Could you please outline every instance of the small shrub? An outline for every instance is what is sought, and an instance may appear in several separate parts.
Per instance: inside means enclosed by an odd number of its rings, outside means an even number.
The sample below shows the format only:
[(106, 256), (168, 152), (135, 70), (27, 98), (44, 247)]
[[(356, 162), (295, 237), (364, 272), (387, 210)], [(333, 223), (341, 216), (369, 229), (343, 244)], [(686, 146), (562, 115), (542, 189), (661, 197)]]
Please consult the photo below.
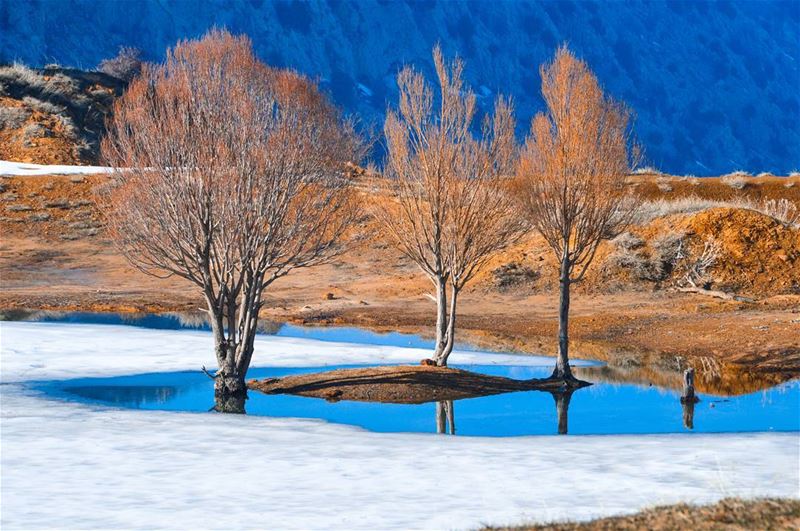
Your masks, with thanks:
[(676, 232), (670, 232), (655, 239), (652, 244), (653, 254), (654, 258), (661, 264), (662, 269), (668, 272), (674, 269), (681, 260), (685, 257), (684, 244), (684, 234)]
[(60, 115), (66, 113), (66, 109), (62, 106), (56, 105), (49, 102), (40, 100), (29, 96), (25, 96), (22, 101), (26, 105), (36, 111), (49, 114)]
[(703, 251), (693, 260), (686, 264), (683, 277), (680, 279), (679, 284), (684, 285), (689, 285), (693, 287), (700, 287), (708, 289), (713, 281), (708, 272), (716, 262), (721, 252), (721, 246), (713, 237), (709, 237), (704, 243)]
[(749, 175), (745, 172), (738, 171), (721, 177), (721, 182), (736, 190), (740, 190), (744, 189), (747, 185), (749, 180)]
[(800, 171), (796, 170), (794, 170), (789, 173), (789, 177), (800, 177)]
[(519, 263), (512, 262), (501, 266), (493, 270), (492, 274), (494, 278), (494, 283), (498, 288), (502, 290), (525, 284), (529, 284), (535, 282), (540, 276), (539, 272)]
[(663, 173), (654, 167), (646, 166), (635, 169), (633, 173), (637, 175), (660, 175)]
[(45, 85), (44, 77), (32, 69), (20, 63), (14, 63), (13, 65), (0, 67), (0, 81), (12, 84), (18, 84), (33, 88), (43, 89)]
[(783, 198), (778, 200), (768, 200), (764, 201), (761, 207), (761, 211), (788, 226), (792, 227), (800, 225), (800, 210), (795, 203), (787, 199)]
[(46, 136), (47, 132), (45, 128), (41, 124), (35, 123), (30, 123), (25, 126), (22, 131), (25, 139), (41, 138)]
[(51, 219), (51, 215), (50, 214), (45, 212), (40, 212), (42, 213), (34, 213), (29, 215), (28, 218), (31, 221), (36, 222), (47, 221)]
[(16, 212), (22, 212), (31, 211), (32, 207), (28, 205), (24, 204), (12, 204), (7, 207), (8, 212), (9, 211)]
[(613, 242), (618, 248), (628, 250), (634, 250), (642, 247), (645, 243), (643, 239), (629, 232), (623, 232), (614, 239)]
[(657, 186), (660, 191), (665, 193), (672, 192), (673, 188), (671, 183), (671, 179), (668, 177), (662, 177), (657, 177), (656, 182)]
[(22, 126), (25, 122), (30, 114), (28, 110), (22, 107), (0, 107), (0, 130), (7, 129), (16, 129)]
[(98, 65), (97, 70), (127, 82), (131, 81), (135, 77), (141, 72), (142, 65), (141, 52), (139, 49), (131, 47), (120, 47), (119, 51), (116, 57), (104, 60)]
[(795, 186), (795, 183), (791, 181), (787, 182), (784, 185), (785, 188), (791, 188)]
[(775, 177), (773, 176), (775, 175), (770, 172), (762, 172), (756, 175), (758, 176), (756, 177), (760, 178), (771, 177)]

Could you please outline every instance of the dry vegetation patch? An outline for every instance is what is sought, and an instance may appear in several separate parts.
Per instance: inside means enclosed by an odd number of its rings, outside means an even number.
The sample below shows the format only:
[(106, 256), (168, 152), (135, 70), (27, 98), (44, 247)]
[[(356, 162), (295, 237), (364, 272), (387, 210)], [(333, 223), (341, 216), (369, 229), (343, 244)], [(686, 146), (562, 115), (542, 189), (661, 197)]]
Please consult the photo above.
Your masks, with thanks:
[(485, 527), (484, 531), (636, 531), (644, 529), (659, 531), (686, 529), (707, 531), (772, 530), (795, 530), (800, 528), (800, 500), (771, 498), (751, 500), (743, 500), (735, 498), (726, 498), (715, 504), (701, 506), (682, 504), (656, 507), (631, 515), (597, 519), (589, 522), (541, 524), (500, 527)]
[(104, 122), (116, 97), (122, 93), (124, 82), (106, 74), (58, 67), (48, 67), (41, 69), (32, 69), (20, 64), (0, 66), (0, 159), (45, 164), (95, 164), (98, 159), (99, 141), (105, 129)]

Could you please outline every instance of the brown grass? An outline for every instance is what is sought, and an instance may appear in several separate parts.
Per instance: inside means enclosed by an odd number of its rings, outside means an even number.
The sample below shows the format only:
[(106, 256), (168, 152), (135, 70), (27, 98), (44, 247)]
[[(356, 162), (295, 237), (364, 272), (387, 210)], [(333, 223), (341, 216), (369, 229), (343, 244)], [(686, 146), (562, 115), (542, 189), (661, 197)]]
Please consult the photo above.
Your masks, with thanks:
[(631, 515), (598, 519), (588, 522), (577, 523), (573, 522), (538, 525), (525, 525), (506, 527), (485, 527), (484, 531), (635, 531), (647, 529), (653, 531), (683, 530), (710, 531), (769, 530), (795, 530), (800, 528), (800, 500), (771, 498), (751, 500), (744, 500), (736, 498), (726, 498), (715, 504), (701, 506), (682, 504), (656, 507)]

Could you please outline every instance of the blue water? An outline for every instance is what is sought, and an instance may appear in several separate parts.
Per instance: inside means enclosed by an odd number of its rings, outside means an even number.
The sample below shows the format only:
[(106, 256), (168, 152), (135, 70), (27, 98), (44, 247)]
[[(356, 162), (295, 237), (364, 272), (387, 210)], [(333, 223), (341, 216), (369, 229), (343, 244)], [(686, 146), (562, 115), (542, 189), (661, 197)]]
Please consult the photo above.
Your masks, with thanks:
[[(568, 410), (568, 434), (628, 434), (701, 432), (800, 431), (800, 382), (794, 381), (765, 391), (729, 398), (700, 395), (701, 401), (695, 406), (693, 430), (684, 427), (682, 406), (677, 392), (652, 386), (599, 383), (577, 391), (572, 395)], [(55, 398), (99, 405), (150, 410), (206, 412), (214, 406), (212, 382), (200, 372), (176, 372), (105, 378), (87, 378), (35, 384), (38, 389)], [(277, 417), (299, 417), (357, 426), (376, 432), (436, 432), (436, 403), (416, 405), (381, 404), (344, 401), (331, 403), (321, 399), (286, 395), (267, 395), (251, 390), (246, 405), (247, 414)], [(454, 401), (456, 435), (511, 436), (558, 433), (558, 422), (554, 398), (548, 392), (528, 391)], [(547, 376), (551, 369), (546, 367), (494, 366), (460, 366), (468, 370), (522, 379)], [(253, 368), (247, 375), (251, 378), (276, 377), (345, 367)]]
[[(626, 383), (598, 383), (574, 392), (561, 425), (569, 434), (626, 434), (707, 432), (800, 431), (800, 381), (794, 381), (766, 390), (734, 397), (722, 397), (700, 394), (701, 401), (695, 405), (691, 428), (687, 427), (678, 392), (653, 385)], [(187, 371), (34, 383), (33, 387), (53, 398), (112, 407), (206, 413), (213, 407), (213, 382), (199, 371)], [(436, 404), (405, 405), (343, 401), (331, 403), (321, 399), (286, 395), (267, 395), (252, 390), (245, 406), (249, 415), (309, 418), (357, 426), (376, 432), (437, 432)], [(457, 435), (510, 436), (558, 433), (559, 427), (555, 398), (548, 392), (530, 391), (459, 400), (453, 403), (455, 431)], [(395, 333), (377, 333), (356, 328), (305, 327), (267, 322), (262, 332), (273, 335), (354, 343), (430, 348), (433, 342), (416, 335)], [(133, 315), (71, 312), (65, 313), (37, 312), (21, 317), (38, 321), (125, 325), (159, 329), (208, 328), (201, 321), (184, 318), (175, 314), (156, 315), (152, 314)], [(480, 365), (458, 365), (459, 368), (517, 379), (549, 377), (552, 367)], [(290, 368), (250, 368), (248, 379), (257, 379), (341, 368), (345, 366)]]

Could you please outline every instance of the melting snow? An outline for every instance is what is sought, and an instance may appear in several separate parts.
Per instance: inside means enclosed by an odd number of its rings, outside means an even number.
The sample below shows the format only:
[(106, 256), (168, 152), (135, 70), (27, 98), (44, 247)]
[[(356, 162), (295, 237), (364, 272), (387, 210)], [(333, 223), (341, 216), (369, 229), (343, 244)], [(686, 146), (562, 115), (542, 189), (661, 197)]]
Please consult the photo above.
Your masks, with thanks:
[[(509, 523), (533, 520), (581, 519), (633, 511), (655, 503), (710, 502), (725, 496), (798, 496), (800, 441), (796, 433), (706, 435), (473, 438), (415, 434), (380, 434), (318, 421), (112, 409), (48, 400), (26, 389), (24, 380), (189, 369), (212, 362), (207, 332), (151, 330), (120, 326), (4, 322), (0, 325), (1, 401), (2, 528), (167, 528), (178, 529), (243, 528), (408, 529), (476, 528), (483, 523)], [(289, 365), (414, 361), (422, 355), (413, 349), (354, 345), (266, 336), (258, 339), (256, 364)], [(484, 360), (487, 353), (458, 353)]]
[(44, 165), (7, 161), (0, 160), (0, 175), (21, 176), (54, 175), (85, 174), (90, 174), (109, 173), (113, 169), (107, 167), (95, 166), (55, 165)]

